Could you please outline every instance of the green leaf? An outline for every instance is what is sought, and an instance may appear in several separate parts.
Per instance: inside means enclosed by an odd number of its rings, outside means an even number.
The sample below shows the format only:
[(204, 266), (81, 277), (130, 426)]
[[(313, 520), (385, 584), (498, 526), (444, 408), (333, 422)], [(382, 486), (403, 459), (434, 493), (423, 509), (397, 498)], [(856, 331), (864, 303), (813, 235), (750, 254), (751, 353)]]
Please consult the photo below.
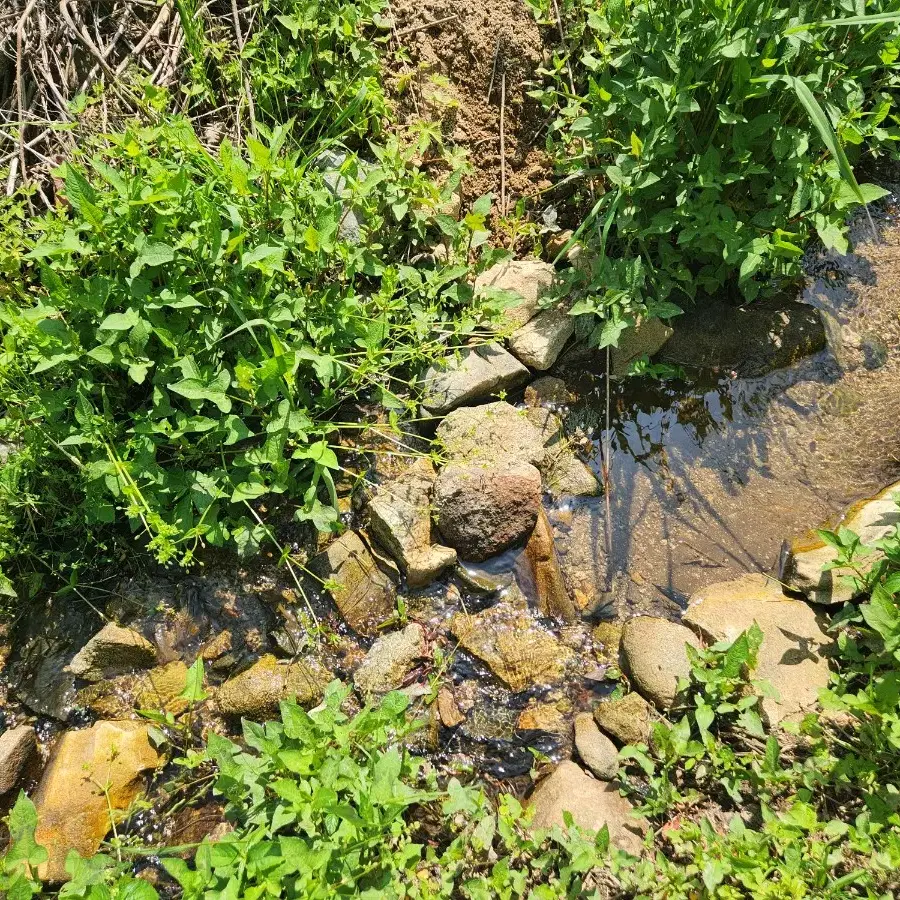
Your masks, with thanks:
[(122, 331), (129, 330), (135, 326), (140, 320), (140, 315), (137, 309), (129, 308), (125, 313), (112, 313), (105, 318), (97, 328), (101, 331)]
[(204, 667), (202, 657), (198, 656), (194, 663), (188, 669), (185, 687), (181, 692), (179, 696), (187, 700), (192, 703), (199, 703), (206, 699), (208, 695), (203, 689), (204, 675)]

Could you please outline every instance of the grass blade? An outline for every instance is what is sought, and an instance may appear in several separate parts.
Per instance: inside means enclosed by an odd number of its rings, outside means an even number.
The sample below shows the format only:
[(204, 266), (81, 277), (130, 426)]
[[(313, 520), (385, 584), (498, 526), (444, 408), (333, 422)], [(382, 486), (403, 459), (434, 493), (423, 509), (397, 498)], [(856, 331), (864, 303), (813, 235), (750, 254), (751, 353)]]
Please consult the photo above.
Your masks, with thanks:
[(894, 22), (900, 21), (900, 11), (873, 14), (826, 20), (798, 25), (784, 31), (785, 36), (820, 28), (863, 25), (863, 26)]

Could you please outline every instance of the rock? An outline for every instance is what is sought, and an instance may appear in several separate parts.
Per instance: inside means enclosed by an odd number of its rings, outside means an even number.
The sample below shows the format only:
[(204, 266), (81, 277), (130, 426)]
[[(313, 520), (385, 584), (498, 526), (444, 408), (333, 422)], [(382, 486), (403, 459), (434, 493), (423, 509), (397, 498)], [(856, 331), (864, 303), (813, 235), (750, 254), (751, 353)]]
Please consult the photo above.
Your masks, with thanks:
[(517, 303), (512, 304), (502, 311), (505, 324), (513, 328), (519, 328), (531, 320), (538, 312), (540, 301), (545, 296), (549, 295), (555, 278), (555, 270), (552, 265), (535, 259), (509, 260), (498, 263), (477, 276), (474, 284), (475, 294), (484, 293), (489, 289), (495, 291), (510, 291), (518, 295), (522, 299)]
[(579, 459), (568, 445), (560, 444), (548, 453), (543, 467), (544, 479), (547, 489), (556, 496), (598, 496), (601, 492), (601, 484), (588, 466)]
[(102, 719), (128, 719), (133, 717), (136, 675), (123, 675), (91, 683), (77, 692), (76, 705), (90, 711), (95, 716)]
[(659, 618), (640, 616), (628, 620), (624, 626), (622, 636), (622, 648), (626, 669), (638, 691), (658, 707), (664, 709), (672, 706), (676, 695), (676, 689), (679, 678), (687, 678), (691, 668), (685, 647), (686, 643), (699, 649), (702, 645), (692, 631), (680, 624)]
[(590, 713), (581, 713), (575, 717), (574, 725), (575, 737), (575, 746), (579, 755), (584, 763), (596, 777), (605, 780), (613, 780), (618, 774), (618, 750), (609, 738), (600, 731)]
[[(347, 185), (347, 179), (340, 171), (347, 158), (347, 153), (337, 151), (325, 150), (318, 155), (314, 161), (314, 165), (323, 172), (323, 179), (326, 185), (335, 198), (343, 201), (343, 195)], [(361, 242), (361, 223), (355, 211), (343, 203), (338, 229), (338, 235), (341, 240), (354, 246), (358, 246)], [(362, 171), (364, 164), (357, 159), (357, 164)]]
[(139, 709), (166, 712), (178, 717), (189, 708), (189, 701), (181, 695), (187, 684), (188, 669), (185, 663), (180, 660), (176, 660), (151, 670), (141, 677), (136, 688), (134, 706)]
[(566, 717), (557, 704), (551, 703), (536, 703), (525, 708), (519, 715), (516, 725), (517, 730), (524, 731), (542, 731), (557, 734), (564, 734), (568, 729), (568, 723)]
[(517, 409), (505, 401), (499, 401), (488, 404), (456, 410), (446, 417), (437, 428), (436, 436), (449, 460), (488, 463), (494, 463), (509, 459), (516, 462), (526, 462), (539, 467), (543, 464), (546, 453), (545, 443), (548, 437), (529, 419), (529, 411)]
[(758, 301), (744, 307), (734, 307), (725, 303), (697, 305), (678, 318), (675, 332), (661, 353), (661, 359), (683, 366), (734, 370), (742, 378), (758, 377), (787, 366), (824, 348), (826, 343), (824, 326), (817, 310), (805, 304), (777, 299)]
[(497, 343), (462, 348), (457, 356), (448, 358), (442, 365), (432, 364), (426, 372), (422, 384), (424, 396), (422, 404), (425, 415), (442, 416), (463, 405), (503, 391), (513, 390), (526, 382), (529, 377), (529, 370)]
[(204, 661), (211, 662), (217, 660), (232, 650), (232, 645), (233, 641), (231, 631), (224, 630), (203, 644), (200, 650), (200, 655)]
[(527, 366), (542, 371), (551, 367), (556, 361), (564, 346), (574, 333), (575, 325), (574, 317), (569, 315), (567, 307), (542, 311), (529, 322), (516, 330), (507, 340), (507, 345), (512, 354)]
[(631, 803), (620, 795), (617, 783), (595, 780), (582, 771), (578, 765), (570, 761), (561, 762), (551, 775), (540, 782), (533, 792), (528, 804), (534, 811), (532, 823), (535, 828), (547, 828), (565, 825), (564, 812), (570, 812), (575, 825), (586, 831), (596, 832), (606, 826), (609, 831), (611, 845), (637, 856), (642, 848), (640, 820), (633, 816)]
[(480, 561), (495, 555), (524, 540), (534, 527), (541, 505), (541, 479), (539, 471), (528, 463), (509, 462), (489, 466), (473, 463), (451, 463), (441, 470), (436, 487), (434, 505), (437, 527), (447, 544), (454, 548), (462, 559)]
[(572, 651), (551, 634), (539, 627), (526, 611), (504, 601), (478, 614), (457, 614), (450, 622), (450, 629), (465, 650), (485, 662), (494, 674), (515, 692), (522, 691), (535, 685), (552, 683), (560, 680), (568, 663), (572, 657)]
[(448, 688), (442, 687), (438, 692), (436, 701), (437, 703), (438, 714), (442, 724), (447, 728), (454, 728), (465, 721), (465, 716), (460, 710), (453, 694)]
[(427, 586), (446, 569), (456, 564), (457, 554), (453, 549), (432, 543), (431, 502), (433, 487), (437, 477), (430, 459), (419, 459), (402, 475), (381, 488), (369, 504), (370, 530), (375, 537), (397, 560), (406, 575), (409, 587), (413, 589)]
[(542, 376), (534, 381), (526, 388), (524, 398), (526, 405), (533, 407), (548, 407), (552, 409), (558, 409), (567, 405), (570, 398), (568, 388), (563, 380), (552, 376)]
[(645, 355), (652, 357), (660, 351), (673, 335), (673, 329), (658, 318), (650, 318), (623, 332), (619, 339), (618, 346), (611, 349), (610, 358), (610, 370), (613, 377), (623, 377), (628, 374), (631, 363)]
[(222, 684), (215, 695), (220, 712), (226, 716), (239, 716), (259, 721), (277, 714), (280, 702), (291, 699), (302, 706), (314, 705), (321, 700), (325, 688), (334, 676), (313, 659), (282, 664), (273, 655), (265, 655), (247, 670)]
[(35, 730), (31, 726), (21, 725), (4, 732), (0, 737), (0, 795), (4, 795), (11, 791), (19, 785), (20, 780), (35, 756), (37, 748)]
[(101, 721), (87, 729), (66, 731), (56, 745), (34, 798), (38, 820), (35, 836), (37, 843), (48, 850), (49, 859), (37, 868), (38, 879), (50, 881), (65, 881), (69, 877), (65, 870), (65, 858), (72, 848), (85, 857), (94, 856), (111, 827), (110, 812), (119, 813), (127, 809), (143, 790), (145, 773), (158, 767), (163, 760), (149, 742), (149, 726), (133, 721)]
[(598, 726), (606, 733), (623, 745), (634, 744), (647, 744), (650, 734), (650, 709), (646, 700), (638, 693), (632, 692), (619, 699), (606, 700), (598, 704), (594, 711), (594, 718)]
[(592, 635), (598, 657), (615, 664), (618, 662), (623, 626), (616, 622), (600, 622), (593, 628)]
[(555, 548), (553, 530), (542, 507), (540, 506), (536, 523), (525, 547), (525, 555), (531, 566), (537, 604), (541, 614), (567, 622), (573, 622), (577, 617), (575, 607), (568, 593)]
[(773, 727), (784, 718), (814, 708), (820, 690), (828, 685), (829, 667), (825, 654), (831, 643), (813, 609), (804, 602), (786, 597), (777, 581), (761, 575), (748, 575), (732, 581), (717, 583), (693, 595), (683, 621), (710, 642), (732, 641), (756, 622), (765, 636), (759, 651), (754, 678), (768, 681), (778, 693), (780, 699), (766, 698), (762, 700), (762, 716)]
[(880, 335), (871, 331), (861, 333), (849, 326), (844, 324), (832, 313), (823, 311), (822, 316), (829, 346), (842, 370), (846, 372), (853, 371), (862, 367), (868, 370), (877, 370), (885, 365), (889, 357), (889, 348)]
[(381, 570), (372, 555), (355, 532), (347, 531), (311, 560), (310, 570), (329, 585), (328, 590), (342, 616), (353, 629), (360, 634), (367, 635), (377, 633), (378, 627), (395, 615), (395, 591), (393, 583)]
[(365, 697), (374, 694), (383, 694), (401, 687), (403, 680), (410, 670), (416, 660), (424, 658), (427, 654), (427, 648), (424, 630), (421, 625), (414, 623), (399, 631), (384, 635), (375, 641), (353, 676), (355, 686)]
[[(844, 567), (823, 572), (822, 567), (837, 558), (837, 552), (812, 531), (808, 536), (784, 543), (779, 566), (779, 580), (788, 588), (804, 594), (810, 601), (820, 604), (841, 604), (854, 598), (859, 593), (843, 579), (853, 573)], [(857, 533), (864, 544), (871, 544), (889, 535), (900, 522), (900, 508), (891, 497), (900, 490), (900, 481), (886, 488), (874, 497), (850, 506), (839, 525)], [(866, 557), (859, 557), (857, 564), (865, 572), (884, 555), (878, 551)]]
[(122, 674), (131, 670), (150, 667), (156, 662), (156, 647), (136, 631), (110, 623), (91, 638), (73, 658), (66, 669), (74, 675), (85, 680), (96, 681)]

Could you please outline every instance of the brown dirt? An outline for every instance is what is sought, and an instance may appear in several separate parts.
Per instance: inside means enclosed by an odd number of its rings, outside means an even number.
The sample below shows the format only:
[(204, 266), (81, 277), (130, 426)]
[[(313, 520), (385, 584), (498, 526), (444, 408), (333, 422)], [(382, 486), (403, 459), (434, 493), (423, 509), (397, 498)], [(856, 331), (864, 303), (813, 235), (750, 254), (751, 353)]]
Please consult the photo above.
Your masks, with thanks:
[[(392, 5), (396, 31), (411, 60), (395, 62), (387, 76), (404, 123), (422, 119), (439, 121), (451, 142), (468, 150), (473, 172), (463, 179), (463, 199), (466, 204), (484, 193), (493, 192), (499, 200), (501, 187), (500, 128), (502, 72), (506, 74), (505, 141), (507, 208), (512, 209), (517, 198), (531, 196), (550, 185), (551, 161), (541, 148), (544, 119), (539, 104), (525, 94), (534, 84), (544, 50), (544, 35), (523, 0), (497, 0), (491, 3), (474, 0), (396, 0)], [(452, 16), (456, 17), (440, 25), (404, 34), (404, 30)]]

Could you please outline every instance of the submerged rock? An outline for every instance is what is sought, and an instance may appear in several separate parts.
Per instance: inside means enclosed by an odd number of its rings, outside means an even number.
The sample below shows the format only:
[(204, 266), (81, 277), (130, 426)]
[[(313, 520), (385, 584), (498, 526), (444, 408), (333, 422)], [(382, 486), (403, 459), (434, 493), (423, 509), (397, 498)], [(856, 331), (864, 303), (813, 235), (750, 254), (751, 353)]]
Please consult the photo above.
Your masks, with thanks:
[(543, 509), (539, 508), (537, 521), (525, 547), (525, 554), (532, 571), (538, 608), (542, 614), (567, 622), (573, 622), (577, 617), (575, 607), (568, 593), (557, 555), (552, 528)]
[(563, 734), (568, 731), (568, 719), (557, 703), (544, 702), (531, 704), (521, 712), (517, 720), (516, 729), (522, 731), (541, 731), (556, 734)]
[(427, 654), (427, 647), (424, 630), (421, 625), (414, 623), (399, 631), (384, 635), (375, 641), (353, 676), (354, 685), (364, 696), (387, 693), (392, 690), (399, 689), (416, 660), (424, 658)]
[(641, 833), (646, 829), (641, 820), (634, 816), (632, 803), (620, 795), (618, 785), (614, 782), (596, 780), (587, 775), (578, 765), (570, 761), (564, 761), (558, 765), (552, 774), (540, 782), (533, 792), (528, 805), (534, 809), (533, 826), (537, 828), (565, 827), (564, 813), (569, 811), (575, 825), (586, 831), (595, 832), (607, 826), (612, 846), (635, 855), (640, 854), (642, 847)]
[(804, 602), (786, 596), (777, 581), (762, 575), (746, 575), (741, 578), (712, 585), (693, 595), (683, 621), (697, 631), (709, 642), (732, 641), (756, 622), (764, 636), (753, 678), (768, 681), (775, 689), (779, 698), (762, 698), (762, 714), (772, 727), (786, 717), (812, 709), (817, 703), (819, 691), (828, 685), (829, 667), (826, 654), (832, 643), (814, 610)]
[(185, 663), (180, 660), (176, 660), (153, 669), (139, 678), (135, 694), (135, 706), (139, 709), (158, 711), (170, 713), (176, 716), (180, 715), (188, 709), (190, 702), (181, 695), (187, 685), (188, 669)]
[(658, 353), (673, 335), (673, 329), (658, 318), (649, 318), (623, 332), (616, 347), (610, 349), (610, 373), (615, 377), (627, 376), (631, 363), (646, 355), (651, 357)]
[(35, 731), (33, 727), (26, 725), (21, 725), (4, 732), (0, 737), (0, 795), (4, 795), (18, 787), (23, 776), (36, 755), (37, 748)]
[(493, 673), (516, 693), (537, 685), (557, 682), (562, 678), (566, 667), (572, 656), (572, 651), (534, 621), (527, 611), (504, 601), (478, 614), (458, 614), (450, 621), (450, 629), (463, 648), (486, 663)]
[(310, 570), (325, 582), (330, 594), (342, 616), (353, 629), (363, 635), (374, 634), (383, 623), (392, 618), (395, 612), (395, 588), (390, 579), (384, 574), (359, 536), (354, 531), (347, 531), (310, 561)]
[(509, 260), (498, 263), (478, 275), (474, 284), (476, 294), (490, 290), (499, 291), (509, 291), (519, 295), (521, 299), (518, 303), (513, 303), (503, 310), (503, 320), (509, 327), (518, 328), (526, 324), (538, 313), (541, 299), (550, 294), (555, 277), (555, 269), (551, 264), (535, 259)]
[(603, 701), (594, 708), (594, 718), (598, 726), (606, 733), (623, 745), (634, 744), (647, 744), (650, 733), (650, 709), (646, 700), (638, 693), (632, 692), (621, 698)]
[(587, 767), (597, 778), (608, 780), (615, 778), (618, 772), (618, 750), (610, 739), (604, 734), (599, 729), (590, 713), (581, 713), (575, 717), (574, 725), (575, 739), (575, 746), (581, 759)]
[(512, 354), (529, 367), (542, 371), (551, 367), (556, 361), (568, 340), (573, 336), (575, 328), (575, 321), (566, 308), (544, 310), (529, 322), (516, 330), (507, 340), (507, 344)]
[(534, 407), (548, 407), (552, 409), (557, 409), (568, 404), (570, 397), (566, 383), (562, 379), (551, 376), (543, 376), (536, 379), (526, 388), (524, 398), (527, 405)]
[(467, 403), (484, 398), (502, 391), (513, 390), (527, 382), (530, 372), (518, 360), (498, 344), (491, 343), (474, 347), (461, 348), (458, 355), (445, 360), (443, 365), (432, 364), (426, 372), (422, 384), (424, 396), (422, 402), (423, 411), (428, 415), (441, 416)]
[(244, 672), (222, 684), (216, 693), (216, 699), (220, 712), (226, 716), (238, 716), (260, 721), (277, 714), (281, 701), (295, 701), (302, 706), (310, 706), (320, 702), (326, 687), (334, 676), (313, 659), (281, 664), (273, 655), (266, 655)]
[(451, 690), (443, 686), (438, 692), (436, 702), (439, 718), (444, 727), (449, 728), (455, 728), (465, 720), (465, 716), (461, 711)]
[(85, 730), (71, 730), (64, 733), (55, 748), (34, 798), (38, 820), (35, 836), (37, 843), (48, 850), (49, 859), (38, 867), (37, 874), (42, 881), (66, 881), (69, 877), (65, 869), (66, 856), (72, 848), (85, 857), (94, 856), (111, 827), (110, 814), (116, 815), (127, 809), (144, 788), (144, 774), (160, 766), (161, 758), (149, 742), (149, 726), (133, 721), (102, 721)]
[(618, 662), (623, 629), (621, 623), (608, 621), (599, 623), (592, 629), (592, 636), (595, 646), (595, 651), (600, 658), (614, 664)]
[(148, 668), (156, 662), (157, 655), (156, 648), (137, 631), (109, 623), (99, 632), (77, 653), (68, 666), (68, 671), (74, 675), (85, 680), (96, 681), (116, 676), (135, 669)]
[(427, 586), (446, 569), (456, 564), (457, 556), (453, 549), (432, 543), (431, 503), (433, 488), (437, 477), (430, 459), (418, 459), (405, 473), (382, 488), (369, 503), (370, 528), (373, 535), (396, 559), (406, 575), (409, 587), (414, 589)]
[(679, 678), (688, 678), (691, 668), (685, 647), (686, 643), (699, 649), (702, 645), (693, 632), (684, 626), (664, 619), (645, 616), (628, 619), (624, 626), (622, 636), (622, 648), (626, 669), (638, 691), (658, 707), (664, 709), (672, 706), (676, 695), (676, 689)]
[[(837, 559), (837, 551), (813, 532), (806, 536), (786, 543), (782, 550), (779, 569), (779, 580), (788, 588), (804, 594), (810, 601), (821, 604), (840, 604), (852, 599), (860, 593), (845, 578), (853, 574), (852, 570), (840, 567), (823, 572), (822, 567)], [(839, 525), (856, 533), (864, 543), (871, 544), (890, 535), (900, 523), (900, 508), (892, 497), (900, 491), (900, 481), (886, 488), (874, 497), (855, 504), (845, 514)], [(857, 565), (863, 572), (884, 556), (879, 550), (867, 556), (858, 558)]]
[(441, 469), (435, 493), (434, 510), (438, 529), (446, 542), (464, 559), (477, 561), (489, 558), (524, 540), (534, 527), (541, 505), (541, 477), (537, 469), (526, 463), (505, 462), (500, 464), (452, 463)]

